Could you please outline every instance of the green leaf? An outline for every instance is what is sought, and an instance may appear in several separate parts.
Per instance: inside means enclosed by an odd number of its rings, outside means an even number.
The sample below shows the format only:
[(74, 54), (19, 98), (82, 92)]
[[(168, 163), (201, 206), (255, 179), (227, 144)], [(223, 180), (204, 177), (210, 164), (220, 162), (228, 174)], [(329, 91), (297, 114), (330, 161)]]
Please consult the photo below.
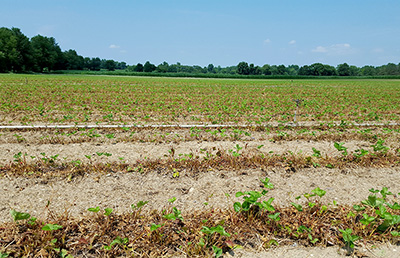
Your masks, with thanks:
[(122, 240), (122, 238), (118, 236), (111, 242), (110, 246), (112, 246), (116, 244), (124, 244), (128, 243), (129, 239), (127, 238), (123, 238)]
[(28, 222), (28, 224), (33, 225), (31, 226), (35, 225), (35, 223), (37, 219), (38, 218), (32, 217), (31, 217)]
[(373, 221), (375, 220), (375, 217), (371, 216), (368, 216), (370, 215), (364, 213), (363, 216), (364, 218), (360, 220), (361, 223), (367, 226)]
[(150, 201), (139, 201), (136, 205), (134, 204), (131, 205), (131, 207), (133, 210), (137, 210), (141, 208), (149, 202)]
[(274, 211), (275, 211), (275, 209), (272, 205), (271, 203), (273, 202), (274, 198), (270, 197), (268, 201), (263, 201), (261, 204), (260, 202), (258, 206), (264, 210), (271, 211), (269, 212)]
[[(399, 237), (400, 237), (400, 232), (396, 231), (391, 231), (392, 236)], [(1, 256), (0, 255), (0, 257), (1, 257)]]
[(100, 211), (100, 207), (98, 206), (94, 208), (88, 208), (87, 210), (91, 212), (96, 212)]
[(13, 209), (13, 210), (10, 211), (11, 216), (13, 217), (14, 221), (29, 219), (31, 215), (28, 213), (18, 212)]
[(62, 226), (57, 224), (46, 224), (46, 225), (42, 227), (42, 230), (46, 231), (50, 231), (57, 230), (62, 228)]
[(277, 222), (278, 221), (280, 221), (280, 215), (279, 217), (280, 213), (278, 212), (274, 214), (269, 214), (268, 217), (273, 220)]
[(111, 208), (105, 208), (105, 212), (104, 215), (109, 216), (113, 211), (113, 209)]
[(238, 191), (235, 195), (235, 197), (240, 197), (246, 194), (244, 194), (244, 193), (239, 191), (239, 193)]
[(169, 213), (171, 214), (167, 214), (162, 217), (169, 220), (173, 220), (177, 219), (177, 218), (174, 213)]
[(320, 197), (323, 197), (326, 193), (327, 192), (323, 190), (318, 187), (313, 190), (311, 191)]
[(160, 225), (153, 223), (152, 222), (150, 229), (152, 231), (156, 230), (164, 225), (165, 224)]
[(334, 146), (338, 151), (342, 151), (342, 154), (345, 156), (349, 155), (348, 154), (347, 149), (348, 148), (343, 146), (344, 144), (345, 143), (340, 143), (336, 142), (335, 141)]
[(235, 211), (238, 212), (240, 212), (242, 208), (242, 206), (239, 202), (235, 202), (233, 206)]
[(222, 256), (222, 249), (218, 247), (214, 246), (212, 247), (215, 254), (215, 257), (217, 258)]
[(265, 188), (272, 189), (273, 189), (274, 186), (271, 182), (270, 184), (270, 179), (266, 177), (265, 180), (260, 179), (262, 180), (260, 180), (263, 184)]
[(206, 246), (205, 245), (205, 241), (202, 237), (201, 239), (200, 237), (198, 245), (202, 247)]
[(168, 199), (168, 202), (173, 203), (176, 201), (176, 197), (172, 197), (174, 198)]
[(295, 207), (298, 211), (303, 211), (302, 206), (303, 205), (297, 204), (292, 202), (291, 205)]
[(372, 188), (368, 190), (372, 193), (377, 193), (380, 191), (378, 190), (374, 190), (376, 189)]
[(353, 207), (356, 211), (360, 212), (358, 211), (362, 211), (366, 209), (364, 206), (357, 205), (353, 205)]
[(387, 187), (383, 187), (381, 191), (380, 192), (383, 198), (386, 199), (386, 196), (389, 195), (393, 195), (393, 193), (387, 190), (389, 189)]
[(0, 252), (0, 258), (5, 258), (9, 256), (9, 254)]
[(307, 226), (301, 225), (297, 230), (297, 232), (302, 233), (307, 232), (311, 232), (311, 229), (306, 227)]
[(387, 203), (386, 203), (388, 207), (394, 210), (400, 210), (400, 206), (397, 202), (393, 204), (394, 205)]
[(217, 225), (219, 226), (208, 228), (210, 227), (203, 226), (203, 229), (200, 231), (206, 234), (210, 235), (214, 233), (219, 233), (220, 235), (230, 237), (231, 235), (225, 231), (225, 230), (221, 225)]

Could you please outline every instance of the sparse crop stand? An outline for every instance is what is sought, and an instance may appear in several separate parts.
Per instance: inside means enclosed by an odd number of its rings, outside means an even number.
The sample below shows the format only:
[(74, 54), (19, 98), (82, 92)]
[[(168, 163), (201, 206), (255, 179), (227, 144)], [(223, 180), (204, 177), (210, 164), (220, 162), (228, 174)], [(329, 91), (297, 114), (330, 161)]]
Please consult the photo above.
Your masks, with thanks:
[(400, 165), (400, 80), (255, 80), (81, 76), (0, 74), (0, 257), (36, 257), (40, 256), (83, 257), (114, 257), (123, 256), (148, 257), (173, 256), (202, 257), (219, 256), (234, 252), (245, 256), (251, 252), (265, 252), (278, 246), (338, 246), (346, 254), (371, 256), (375, 251), (371, 246), (387, 243), (394, 245), (400, 243)]

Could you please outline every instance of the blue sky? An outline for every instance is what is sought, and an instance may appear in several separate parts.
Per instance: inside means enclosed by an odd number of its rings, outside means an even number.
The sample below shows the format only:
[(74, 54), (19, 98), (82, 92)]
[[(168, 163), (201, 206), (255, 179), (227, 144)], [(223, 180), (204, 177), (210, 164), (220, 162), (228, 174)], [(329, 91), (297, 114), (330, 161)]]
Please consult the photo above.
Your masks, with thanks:
[(0, 11), (0, 27), (17, 27), (30, 38), (38, 34), (55, 38), (62, 50), (75, 49), (81, 56), (96, 57), (124, 61), (129, 64), (143, 63), (148, 60), (157, 65), (163, 62), (205, 66), (210, 63), (223, 66), (237, 65), (241, 61), (261, 65), (266, 64), (303, 65), (318, 62), (335, 66), (345, 62), (357, 66), (372, 65), (377, 66), (391, 62), (398, 64), (400, 60), (400, 0), (337, 0), (333, 1), (311, 0), (250, 0), (246, 1), (232, 0), (151, 0), (147, 1), (125, 0), (106, 1), (100, 0), (2, 0)]

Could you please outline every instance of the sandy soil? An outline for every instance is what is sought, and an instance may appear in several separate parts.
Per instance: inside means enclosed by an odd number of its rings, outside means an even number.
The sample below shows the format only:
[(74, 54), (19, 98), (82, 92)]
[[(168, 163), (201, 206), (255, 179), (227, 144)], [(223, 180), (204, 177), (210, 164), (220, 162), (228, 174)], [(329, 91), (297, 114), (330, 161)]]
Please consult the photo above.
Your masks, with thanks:
[[(50, 209), (55, 212), (67, 211), (76, 218), (88, 213), (87, 208), (99, 206), (103, 208), (112, 207), (116, 213), (129, 212), (131, 204), (141, 201), (149, 201), (147, 209), (161, 209), (168, 206), (168, 198), (177, 197), (175, 205), (184, 212), (207, 207), (224, 208), (231, 207), (236, 200), (235, 195), (236, 191), (256, 190), (260, 189), (260, 178), (269, 177), (275, 186), (268, 195), (275, 198), (274, 204), (283, 206), (287, 205), (297, 197), (318, 187), (327, 191), (323, 199), (325, 203), (354, 204), (368, 197), (370, 188), (380, 189), (385, 186), (394, 193), (400, 193), (400, 167), (390, 168), (330, 169), (324, 168), (299, 170), (289, 175), (283, 168), (253, 169), (238, 171), (223, 171), (211, 170), (194, 177), (183, 171), (177, 179), (169, 175), (162, 175), (152, 172), (146, 174), (117, 172), (106, 175), (87, 175), (71, 180), (54, 178), (50, 180), (19, 178), (0, 178), (0, 223), (11, 221), (10, 209), (27, 212), (36, 217), (46, 217), (46, 206), (50, 201)], [(19, 152), (26, 153), (27, 161), (31, 160), (31, 156), (39, 157), (43, 152), (48, 156), (59, 154), (58, 160), (86, 160), (85, 155), (93, 155), (92, 162), (132, 162), (145, 157), (152, 158), (161, 158), (169, 154), (168, 150), (175, 148), (175, 155), (190, 153), (197, 155), (205, 154), (200, 149), (210, 150), (221, 149), (225, 150), (234, 149), (236, 143), (256, 152), (259, 145), (264, 145), (260, 151), (266, 152), (283, 153), (289, 151), (311, 155), (313, 147), (321, 151), (323, 155), (340, 155), (331, 142), (295, 141), (274, 143), (267, 140), (254, 140), (246, 142), (221, 141), (213, 142), (200, 142), (194, 141), (164, 144), (156, 143), (108, 143), (89, 142), (63, 145), (59, 144), (0, 143), (0, 164), (12, 162), (14, 154)], [(338, 247), (328, 248), (314, 248), (308, 249), (295, 246), (286, 246), (264, 252), (260, 250), (239, 250), (234, 253), (234, 257), (335, 257), (342, 256)], [(399, 246), (381, 246), (380, 249), (365, 248), (366, 255), (373, 257), (398, 257)], [(346, 141), (345, 145), (351, 151), (360, 148), (368, 149), (371, 143), (359, 141)], [(98, 157), (95, 152), (111, 152), (111, 157)]]
[[(237, 199), (233, 196), (237, 191), (260, 190), (260, 178), (269, 177), (275, 188), (270, 191), (268, 196), (275, 197), (275, 204), (283, 206), (295, 200), (295, 197), (309, 192), (317, 187), (327, 191), (323, 199), (327, 203), (331, 203), (335, 200), (339, 204), (355, 204), (367, 198), (370, 188), (380, 189), (385, 186), (394, 193), (400, 193), (400, 169), (396, 168), (343, 170), (320, 168), (300, 170), (293, 174), (289, 175), (282, 169), (272, 169), (266, 172), (259, 170), (249, 170), (236, 172), (228, 171), (211, 171), (202, 174), (196, 178), (181, 173), (179, 178), (151, 173), (144, 175), (133, 173), (126, 174), (116, 173), (100, 176), (89, 175), (72, 181), (54, 179), (49, 181), (38, 179), (14, 178), (9, 179), (5, 178), (0, 179), (0, 221), (12, 221), (8, 211), (12, 208), (21, 211), (26, 211), (35, 216), (44, 216), (43, 212), (48, 201), (51, 203), (50, 207), (53, 211), (60, 212), (67, 208), (72, 216), (79, 216), (85, 213), (87, 208), (99, 206), (103, 208), (111, 207), (118, 212), (126, 212), (130, 210), (130, 205), (139, 201), (149, 201), (148, 208), (153, 209), (159, 209), (168, 205), (168, 198), (176, 197), (177, 201), (173, 204), (184, 212), (194, 209), (204, 209), (204, 203), (208, 203), (207, 207), (224, 208), (231, 207)], [(230, 195), (229, 199), (226, 194)]]

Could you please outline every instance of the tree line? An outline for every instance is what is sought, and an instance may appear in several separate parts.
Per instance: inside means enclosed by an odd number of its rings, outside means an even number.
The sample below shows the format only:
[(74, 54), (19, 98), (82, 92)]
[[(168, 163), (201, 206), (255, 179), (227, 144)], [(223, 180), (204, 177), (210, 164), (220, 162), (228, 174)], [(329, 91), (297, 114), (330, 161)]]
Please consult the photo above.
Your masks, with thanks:
[(84, 57), (80, 55), (74, 50), (62, 51), (54, 38), (39, 35), (35, 36), (30, 39), (22, 33), (19, 28), (12, 28), (0, 27), (0, 72), (45, 72), (65, 70), (82, 70), (95, 71), (106, 70), (110, 71), (119, 70), (124, 70), (129, 72), (160, 73), (210, 74), (247, 75), (298, 76), (296, 75), (307, 76), (383, 76), (400, 75), (400, 64), (389, 63), (378, 67), (366, 65), (362, 67), (358, 67), (344, 63), (335, 67), (327, 64), (317, 63), (302, 66), (294, 65), (272, 65), (266, 64), (262, 66), (257, 66), (243, 61), (235, 66), (222, 67), (211, 64), (205, 67), (195, 65), (191, 66), (178, 63), (169, 65), (166, 61), (158, 65), (153, 64), (148, 61), (143, 64), (139, 63), (135, 65), (128, 65), (124, 62), (120, 62), (113, 60), (100, 59), (99, 57)]

